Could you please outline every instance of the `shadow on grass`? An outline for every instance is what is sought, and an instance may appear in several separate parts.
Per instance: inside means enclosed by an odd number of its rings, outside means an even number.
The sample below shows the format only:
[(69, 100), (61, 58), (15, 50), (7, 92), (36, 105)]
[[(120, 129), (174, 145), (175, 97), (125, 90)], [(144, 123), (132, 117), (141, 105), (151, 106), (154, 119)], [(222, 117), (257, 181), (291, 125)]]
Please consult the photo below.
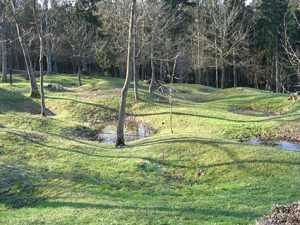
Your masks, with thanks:
[(81, 104), (97, 107), (98, 107), (104, 110), (116, 113), (118, 113), (118, 110), (107, 106), (102, 105), (97, 103), (93, 103), (81, 101), (74, 99), (68, 98), (52, 97), (48, 97), (48, 99), (58, 100), (71, 101), (76, 103)]
[(7, 208), (19, 208), (32, 205), (38, 201), (43, 199), (38, 194), (37, 189), (39, 185), (39, 172), (20, 161), (17, 161), (12, 164), (11, 163), (7, 163), (0, 165), (0, 203), (4, 204)]
[[(269, 121), (273, 120), (274, 121), (284, 121), (284, 119), (286, 119), (290, 117), (298, 117), (300, 116), (300, 112), (299, 114), (290, 114), (279, 116), (274, 116), (272, 117), (268, 116), (267, 118), (258, 120), (246, 120), (232, 119), (221, 117), (212, 116), (195, 114), (178, 112), (173, 112), (173, 115), (184, 116), (188, 116), (202, 118), (212, 119), (226, 121), (232, 122), (249, 123), (253, 123)], [(128, 114), (128, 116), (142, 117), (149, 116), (170, 115), (170, 112), (161, 112), (159, 113), (153, 113), (135, 114)], [(253, 117), (256, 118), (258, 117)]]
[(149, 207), (127, 206), (123, 206), (104, 204), (89, 203), (75, 202), (60, 202), (44, 201), (36, 207), (38, 208), (57, 208), (66, 207), (82, 209), (91, 208), (96, 209), (127, 210), (149, 211), (170, 212), (177, 212), (181, 214), (184, 213), (201, 215), (217, 217), (225, 217), (248, 218), (256, 218), (262, 215), (261, 214), (254, 212), (249, 211), (245, 212), (231, 211), (219, 209), (210, 209), (188, 208), (181, 208), (159, 207)]
[[(76, 154), (81, 154), (85, 156), (113, 159), (139, 159), (143, 160), (148, 161), (159, 166), (163, 166), (177, 168), (202, 169), (217, 167), (226, 166), (236, 166), (241, 169), (245, 169), (244, 164), (276, 164), (281, 165), (300, 166), (300, 162), (295, 160), (295, 161), (263, 159), (244, 160), (240, 160), (237, 156), (235, 152), (229, 149), (224, 147), (224, 144), (236, 144), (231, 142), (211, 140), (208, 141), (197, 138), (185, 137), (187, 138), (174, 138), (162, 139), (158, 142), (154, 141), (153, 142), (141, 143), (140, 142), (138, 146), (142, 147), (147, 145), (152, 146), (156, 144), (169, 142), (170, 143), (179, 143), (183, 142), (196, 143), (206, 145), (214, 146), (219, 149), (223, 151), (228, 155), (231, 161), (204, 165), (193, 165), (193, 166), (178, 164), (170, 162), (166, 159), (158, 159), (158, 158), (130, 155), (120, 155), (98, 154), (93, 151), (79, 150), (59, 147), (46, 144), (43, 142), (33, 138), (31, 138), (27, 135), (21, 134), (14, 132), (9, 131), (5, 131), (5, 132), (18, 136), (27, 140), (37, 145), (51, 149), (59, 150), (68, 152)], [(108, 150), (108, 149), (97, 147), (93, 150)]]
[[(102, 175), (96, 176), (78, 165), (68, 172), (62, 171), (51, 171), (35, 169), (19, 161), (12, 164), (0, 165), (0, 202), (10, 208), (19, 208), (33, 205), (37, 208), (57, 208), (61, 207), (82, 208), (111, 209), (138, 210), (149, 210), (165, 212), (173, 212), (195, 214), (199, 214), (208, 216), (212, 216), (244, 218), (253, 218), (261, 216), (254, 212), (238, 212), (219, 209), (176, 208), (160, 207), (115, 206), (113, 205), (86, 203), (62, 202), (54, 202), (48, 201), (46, 197), (41, 198), (38, 189), (43, 185), (47, 185), (47, 181), (52, 180), (62, 180), (72, 182), (70, 185), (74, 184), (91, 185), (95, 185), (95, 187), (104, 183), (110, 187), (115, 186), (121, 189), (125, 187), (131, 190), (144, 188), (141, 186), (135, 186), (131, 183), (118, 183), (118, 181), (102, 180)], [(82, 144), (82, 150), (59, 147), (50, 145), (43, 140), (15, 132), (5, 131), (9, 134), (19, 136), (36, 145), (49, 148), (49, 151), (63, 151), (86, 156), (98, 158), (111, 159), (138, 159), (150, 162), (160, 167), (164, 166), (172, 168), (203, 169), (224, 166), (231, 166), (246, 170), (246, 164), (271, 164), (295, 166), (300, 167), (300, 162), (295, 160), (294, 161), (265, 159), (241, 160), (234, 150), (223, 146), (226, 144), (231, 144), (231, 142), (211, 140), (206, 140), (188, 137), (178, 138), (174, 140), (169, 138), (161, 139), (159, 141), (169, 141), (173, 143), (177, 141), (187, 141), (193, 143), (199, 143), (214, 146), (224, 152), (230, 158), (228, 162), (215, 163), (204, 165), (196, 165), (192, 166), (179, 164), (177, 162), (151, 157), (142, 156), (138, 153), (135, 155), (125, 155), (122, 151), (116, 152), (116, 156), (111, 154), (107, 151), (103, 154), (99, 154), (95, 151), (88, 151), (86, 146)], [(50, 187), (54, 189), (62, 189), (65, 187)], [(152, 146), (155, 141), (152, 142), (148, 141), (148, 145)], [(92, 158), (89, 161), (93, 162)]]
[(34, 101), (33, 100), (32, 98), (24, 96), (24, 95), (19, 92), (14, 92), (6, 90), (7, 89), (0, 88), (0, 114), (2, 114), (8, 112), (26, 112), (32, 114), (39, 114), (40, 112), (40, 105)]

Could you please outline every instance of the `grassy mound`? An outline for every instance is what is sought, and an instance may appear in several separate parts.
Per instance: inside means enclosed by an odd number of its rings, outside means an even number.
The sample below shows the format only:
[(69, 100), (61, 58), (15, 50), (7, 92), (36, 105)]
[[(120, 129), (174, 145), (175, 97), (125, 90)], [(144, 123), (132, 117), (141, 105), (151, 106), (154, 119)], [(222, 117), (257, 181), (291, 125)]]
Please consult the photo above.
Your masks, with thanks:
[[(117, 118), (121, 87), (124, 80), (104, 78), (83, 80), (84, 86), (76, 87), (76, 76), (68, 75), (47, 75), (46, 83), (62, 83), (68, 90), (61, 92), (46, 89), (46, 103), (53, 116), (43, 118), (39, 116), (39, 100), (28, 98), (28, 84), (20, 78), (14, 85), (0, 84), (0, 224), (248, 224), (263, 216), (272, 205), (296, 202), (300, 197), (300, 154), (296, 152), (282, 151), (265, 146), (251, 146), (232, 140), (240, 135), (254, 136), (262, 130), (266, 131), (282, 124), (299, 124), (300, 112), (299, 102), (295, 104), (285, 100), (286, 95), (278, 95), (247, 88), (220, 90), (197, 85), (177, 84), (173, 86), (179, 91), (175, 95), (173, 126), (174, 134), (170, 134), (169, 113), (169, 105), (159, 99), (166, 96), (147, 93), (147, 87), (141, 83), (140, 101), (135, 101), (130, 89), (128, 103), (128, 117), (149, 125), (155, 129), (155, 135), (129, 143), (127, 147), (122, 149), (115, 149), (113, 145), (79, 139), (75, 131), (78, 126), (93, 131), (96, 124)], [(249, 114), (236, 113), (233, 109), (249, 108), (250, 104), (254, 109), (278, 111), (285, 113), (257, 117)]]

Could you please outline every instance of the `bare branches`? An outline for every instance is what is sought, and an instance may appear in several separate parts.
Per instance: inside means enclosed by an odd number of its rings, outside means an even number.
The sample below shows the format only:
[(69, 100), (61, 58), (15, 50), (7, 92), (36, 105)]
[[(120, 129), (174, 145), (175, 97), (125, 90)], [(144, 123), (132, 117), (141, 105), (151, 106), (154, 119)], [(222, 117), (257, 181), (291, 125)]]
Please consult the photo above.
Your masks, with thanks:
[[(295, 43), (292, 43), (291, 40), (291, 35), (290, 35), (288, 26), (287, 21), (287, 15), (285, 15), (284, 22), (284, 41), (283, 46), (288, 57), (291, 65), (296, 68), (298, 68), (300, 65), (300, 50), (298, 46), (295, 46)], [(293, 12), (292, 14), (295, 22), (296, 22), (298, 26), (298, 30), (300, 30), (300, 24), (298, 19), (295, 13)]]

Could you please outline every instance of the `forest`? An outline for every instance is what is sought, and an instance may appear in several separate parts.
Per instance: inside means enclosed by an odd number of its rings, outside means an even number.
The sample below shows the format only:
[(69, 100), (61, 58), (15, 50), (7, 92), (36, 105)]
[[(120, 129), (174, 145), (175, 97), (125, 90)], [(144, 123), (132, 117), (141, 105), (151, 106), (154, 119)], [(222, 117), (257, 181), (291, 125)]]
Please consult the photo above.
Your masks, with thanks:
[(300, 0), (0, 0), (0, 224), (9, 225), (42, 224), (170, 224), (231, 225), (235, 224), (272, 225), (300, 225)]

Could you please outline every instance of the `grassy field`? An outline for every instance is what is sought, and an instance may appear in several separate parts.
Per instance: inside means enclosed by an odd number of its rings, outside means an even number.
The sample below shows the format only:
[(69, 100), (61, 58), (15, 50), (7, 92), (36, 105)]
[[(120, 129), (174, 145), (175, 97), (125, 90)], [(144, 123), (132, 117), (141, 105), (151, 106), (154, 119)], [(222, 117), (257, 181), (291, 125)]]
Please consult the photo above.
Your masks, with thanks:
[(300, 125), (300, 102), (294, 103), (286, 100), (287, 96), (282, 94), (273, 94), (248, 88), (241, 88), (221, 90), (198, 85), (176, 84), (175, 88), (180, 91), (174, 96), (174, 134), (170, 133), (169, 114), (169, 105), (165, 103), (166, 96), (148, 94), (146, 85), (141, 84), (140, 101), (136, 102), (130, 89), (128, 104), (129, 117), (144, 122), (156, 131), (151, 137), (127, 143), (127, 148), (117, 149), (112, 145), (83, 140), (75, 136), (78, 129), (84, 127), (93, 130), (92, 124), (107, 120), (117, 118), (122, 79), (85, 79), (82, 87), (76, 86), (76, 77), (69, 75), (48, 75), (45, 82), (60, 82), (69, 88), (64, 93), (46, 89), (46, 103), (49, 110), (56, 115), (45, 118), (40, 117), (39, 100), (28, 98), (29, 84), (19, 77), (15, 85), (0, 84), (0, 224), (158, 224), (254, 224), (255, 220), (268, 213), (274, 204), (291, 203), (300, 199), (300, 153), (275, 149), (267, 146), (255, 146), (242, 143), (236, 139), (246, 139), (262, 133), (277, 132), (279, 126), (291, 128)]

